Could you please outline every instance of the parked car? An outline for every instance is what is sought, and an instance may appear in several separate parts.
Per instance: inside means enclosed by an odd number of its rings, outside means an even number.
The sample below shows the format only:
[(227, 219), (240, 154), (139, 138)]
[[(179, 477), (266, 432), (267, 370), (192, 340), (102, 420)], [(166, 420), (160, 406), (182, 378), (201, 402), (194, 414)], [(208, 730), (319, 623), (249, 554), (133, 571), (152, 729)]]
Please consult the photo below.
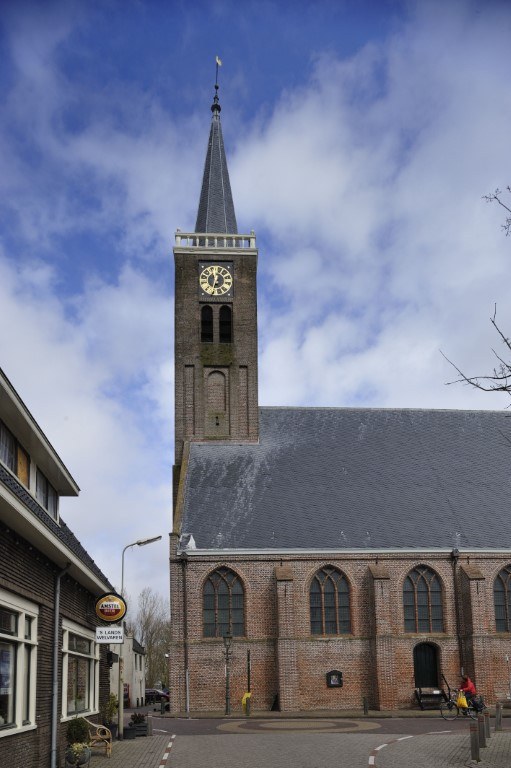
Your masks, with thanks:
[(169, 695), (160, 689), (148, 688), (145, 692), (145, 704), (161, 703), (161, 701), (169, 702)]

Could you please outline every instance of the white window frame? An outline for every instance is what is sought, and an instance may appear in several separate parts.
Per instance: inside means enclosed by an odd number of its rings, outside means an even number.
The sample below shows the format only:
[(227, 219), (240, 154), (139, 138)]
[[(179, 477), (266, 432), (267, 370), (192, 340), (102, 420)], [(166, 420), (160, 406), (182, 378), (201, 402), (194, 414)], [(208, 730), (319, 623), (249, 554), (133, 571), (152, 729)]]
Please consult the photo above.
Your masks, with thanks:
[[(95, 632), (64, 618), (62, 624), (63, 635), (62, 646), (63, 661), (62, 670), (62, 722), (80, 716), (98, 713), (99, 709), (99, 672), (100, 646), (95, 641)], [(89, 706), (85, 711), (67, 713), (68, 703), (67, 695), (68, 689), (68, 665), (70, 657), (89, 660), (89, 683), (88, 696)], [(79, 636), (90, 642), (92, 651), (88, 654), (82, 653), (69, 649), (69, 638), (70, 634)]]
[[(17, 595), (0, 588), (0, 607), (18, 614), (17, 629), (16, 635), (5, 633), (0, 628), (0, 640), (16, 645), (14, 664), (14, 693), (15, 697), (14, 708), (14, 723), (0, 727), (0, 739), (23, 731), (36, 729), (36, 706), (38, 617), (39, 613), (38, 606)], [(25, 639), (25, 619), (31, 619), (31, 635), (29, 639)], [(26, 649), (30, 649), (30, 655), (29, 670), (26, 669)], [(26, 687), (27, 672), (29, 677), (28, 702)], [(23, 718), (28, 709), (28, 721)]]

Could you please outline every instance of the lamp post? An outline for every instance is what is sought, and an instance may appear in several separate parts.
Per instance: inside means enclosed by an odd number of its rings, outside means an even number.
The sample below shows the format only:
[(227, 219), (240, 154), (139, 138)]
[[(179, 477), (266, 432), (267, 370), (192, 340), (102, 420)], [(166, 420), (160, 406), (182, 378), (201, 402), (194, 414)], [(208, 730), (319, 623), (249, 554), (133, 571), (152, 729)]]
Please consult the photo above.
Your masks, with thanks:
[(230, 632), (227, 632), (223, 637), (225, 661), (226, 686), (225, 693), (225, 715), (230, 715), (230, 661), (232, 652), (231, 647), (233, 638)]
[[(118, 696), (118, 738), (122, 740), (123, 736), (124, 702), (123, 675), (123, 651), (124, 640), (120, 645), (119, 652), (119, 665)], [(121, 597), (124, 597), (124, 556), (127, 549), (136, 546), (143, 546), (160, 540), (163, 537), (160, 535), (155, 537), (136, 541), (125, 546), (122, 551), (121, 580)], [(123, 625), (123, 621), (121, 621), (121, 628)]]

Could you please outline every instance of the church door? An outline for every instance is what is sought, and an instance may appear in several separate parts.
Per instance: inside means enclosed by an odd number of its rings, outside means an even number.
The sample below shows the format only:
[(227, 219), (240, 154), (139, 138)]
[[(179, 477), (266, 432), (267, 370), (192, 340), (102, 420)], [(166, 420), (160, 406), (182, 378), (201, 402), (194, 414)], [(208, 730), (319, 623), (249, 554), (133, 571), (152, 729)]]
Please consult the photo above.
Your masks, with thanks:
[(414, 647), (414, 664), (415, 688), (421, 688), (438, 687), (438, 652), (435, 645), (428, 643), (421, 643)]

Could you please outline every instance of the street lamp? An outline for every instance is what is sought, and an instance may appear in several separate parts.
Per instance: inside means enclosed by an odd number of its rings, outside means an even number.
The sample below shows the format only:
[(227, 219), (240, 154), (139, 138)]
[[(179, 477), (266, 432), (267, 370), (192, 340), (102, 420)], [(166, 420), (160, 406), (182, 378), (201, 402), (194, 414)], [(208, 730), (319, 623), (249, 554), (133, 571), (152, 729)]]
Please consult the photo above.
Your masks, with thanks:
[[(118, 738), (122, 740), (123, 736), (124, 702), (123, 675), (123, 649), (124, 640), (120, 645), (119, 652), (119, 665), (118, 696)], [(121, 597), (124, 597), (124, 556), (127, 549), (136, 546), (143, 546), (161, 540), (162, 536), (160, 535), (155, 537), (136, 541), (125, 546), (122, 551), (121, 582)], [(123, 625), (123, 621), (121, 621), (121, 628)]]
[(230, 632), (227, 632), (223, 637), (225, 660), (226, 687), (225, 692), (225, 715), (230, 715), (230, 660), (232, 651), (231, 648), (233, 638)]

